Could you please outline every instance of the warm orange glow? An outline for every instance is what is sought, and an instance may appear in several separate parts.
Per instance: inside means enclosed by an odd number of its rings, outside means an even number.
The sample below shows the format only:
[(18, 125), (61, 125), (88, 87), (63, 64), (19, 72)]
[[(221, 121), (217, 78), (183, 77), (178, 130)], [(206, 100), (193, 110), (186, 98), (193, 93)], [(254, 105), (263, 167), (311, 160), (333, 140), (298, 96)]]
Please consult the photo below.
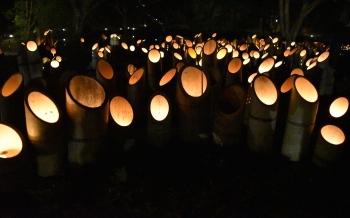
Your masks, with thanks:
[(265, 59), (269, 54), (270, 53), (266, 53), (262, 55), (261, 59)]
[(249, 54), (245, 52), (242, 54), (243, 61), (244, 60), (248, 58), (249, 58)]
[(281, 93), (285, 93), (291, 90), (293, 86), (293, 83), (296, 75), (293, 75), (289, 77), (285, 80), (280, 89)]
[(86, 39), (82, 38), (79, 40), (83, 43), (86, 41), (84, 40)]
[(100, 107), (103, 103), (105, 100), (105, 91), (103, 87), (94, 79), (87, 76), (79, 75), (75, 76), (70, 80), (69, 87), (70, 92), (73, 98), (81, 104), (87, 107), (94, 108)]
[(182, 60), (182, 56), (179, 54), (175, 52), (174, 55), (174, 57), (178, 60)]
[(2, 88), (2, 96), (7, 97), (14, 93), (20, 86), (23, 80), (23, 76), (21, 74), (17, 73), (17, 74), (12, 75), (5, 83)]
[(201, 54), (202, 48), (201, 46), (196, 46), (195, 51), (196, 49), (196, 54), (199, 55)]
[(102, 59), (100, 59), (97, 64), (97, 68), (99, 73), (106, 79), (111, 79), (113, 77), (114, 73), (112, 67), (106, 60)]
[(92, 46), (92, 50), (97, 50), (98, 46), (98, 43), (96, 43)]
[(148, 51), (147, 49), (143, 47), (141, 50), (145, 53), (146, 53), (147, 55)]
[(206, 91), (207, 87), (207, 80), (206, 76), (203, 71), (195, 67), (189, 66), (184, 69), (181, 76), (181, 82), (183, 87), (187, 94), (193, 97), (199, 97)]
[(176, 67), (178, 73), (183, 66), (184, 66), (184, 62), (180, 61), (178, 63), (177, 61)]
[(23, 146), (23, 143), (21, 138), (17, 132), (12, 128), (4, 124), (0, 123), (0, 158), (9, 158), (17, 156), (21, 151)]
[(280, 61), (275, 64), (275, 68), (277, 68), (282, 65), (283, 61)]
[(236, 73), (240, 70), (242, 66), (242, 62), (241, 59), (237, 58), (235, 58), (231, 60), (228, 65), (228, 69), (229, 73), (233, 73), (232, 74)]
[(99, 57), (102, 58), (103, 58), (104, 55), (103, 52), (99, 51), (98, 54)]
[(129, 84), (132, 85), (133, 85), (138, 82), (143, 75), (144, 71), (144, 70), (145, 69), (141, 68), (137, 70), (132, 74), (132, 75), (129, 80)]
[(150, 50), (148, 54), (148, 58), (152, 63), (156, 63), (160, 61), (161, 55), (160, 57), (160, 52), (158, 50), (154, 49)]
[(289, 54), (289, 56), (293, 55), (298, 49), (299, 48), (294, 48)]
[(246, 51), (248, 47), (248, 44), (242, 44), (241, 46), (240, 44), (239, 50), (242, 51)]
[(276, 37), (272, 40), (272, 44), (273, 42), (274, 44), (278, 42), (278, 38)]
[(304, 57), (306, 55), (307, 51), (305, 49), (300, 52), (300, 57)]
[(167, 41), (165, 42), (169, 42), (168, 43), (172, 41), (172, 36), (170, 35), (168, 35), (165, 40)]
[(39, 92), (35, 91), (32, 91), (28, 96), (28, 104), (33, 113), (40, 119), (44, 121), (49, 123), (53, 123), (57, 122), (59, 118), (59, 114), (58, 109), (54, 102), (49, 98), (45, 95)]
[(105, 51), (108, 51), (106, 52), (111, 53), (110, 47), (105, 47)]
[(217, 54), (217, 56), (216, 56), (218, 60), (224, 59), (223, 58), (226, 56), (227, 52), (227, 51), (224, 47), (223, 49), (220, 49)]
[(243, 65), (247, 65), (250, 61), (250, 58), (249, 57), (247, 58), (243, 61)]
[(174, 68), (172, 69), (171, 69), (166, 73), (164, 75), (161, 79), (159, 83), (159, 86), (162, 86), (166, 84), (174, 77), (176, 73), (176, 69)]
[(60, 56), (56, 56), (56, 60), (59, 62), (63, 61), (62, 60), (62, 57)]
[(36, 51), (37, 49), (37, 44), (33, 41), (28, 41), (26, 47), (27, 45), (27, 49), (32, 52)]
[(128, 50), (128, 45), (124, 42), (121, 43), (121, 44), (123, 48), (123, 49)]
[(297, 75), (304, 76), (303, 70), (299, 68), (294, 68), (296, 69), (293, 69), (290, 75)]
[(271, 105), (275, 103), (277, 101), (278, 93), (276, 88), (272, 81), (267, 77), (265, 76), (259, 76), (255, 78), (253, 86), (254, 86), (254, 89), (257, 96), (263, 103), (267, 105)]
[(127, 70), (130, 76), (131, 75), (137, 70), (137, 67), (132, 64), (128, 64), (127, 69)]
[(329, 108), (329, 111), (332, 117), (338, 118), (344, 115), (347, 111), (349, 107), (349, 102), (347, 98), (343, 97), (338, 97), (338, 98), (334, 100), (331, 104)]
[(267, 50), (270, 46), (270, 44), (266, 44), (264, 47), (264, 50)]
[(240, 57), (239, 56), (239, 51), (238, 50), (234, 50), (232, 53), (232, 58)]
[(230, 44), (226, 44), (225, 47), (226, 48), (228, 53), (231, 53), (233, 50), (233, 46)]
[(213, 53), (217, 48), (217, 46), (216, 41), (211, 39), (212, 40), (208, 40), (204, 45), (204, 46), (203, 50), (204, 54), (209, 55)]
[(307, 68), (307, 70), (309, 70), (316, 66), (317, 62), (314, 62), (310, 64)]
[(116, 96), (111, 100), (110, 107), (110, 112), (113, 119), (118, 125), (125, 127), (130, 125), (133, 120), (133, 118), (134, 116), (132, 107), (128, 101), (124, 98), (120, 96)]
[(162, 51), (160, 51), (161, 58), (164, 58), (164, 52)]
[(192, 47), (193, 45), (192, 41), (190, 40), (186, 40), (186, 42), (185, 42), (187, 47)]
[(167, 116), (169, 112), (169, 104), (167, 100), (164, 96), (160, 95), (155, 95), (152, 99), (150, 105), (150, 111), (152, 116), (155, 120), (160, 121), (164, 120)]
[(187, 52), (189, 56), (193, 59), (195, 59), (197, 55), (195, 50), (191, 47), (189, 48), (188, 48)]
[(336, 126), (332, 125), (327, 125), (323, 127), (322, 126), (321, 133), (322, 137), (328, 142), (333, 145), (338, 145), (342, 144), (345, 140), (345, 135), (341, 129)]
[(149, 47), (149, 51), (150, 50), (154, 49), (154, 45), (150, 45)]
[(135, 51), (135, 47), (136, 46), (132, 45), (129, 47), (130, 51), (133, 51), (131, 52)]
[(290, 53), (290, 50), (285, 50), (284, 53), (284, 57), (288, 57)]
[(317, 60), (318, 62), (322, 62), (326, 60), (329, 56), (329, 52), (327, 51), (324, 52), (319, 56)]
[(256, 71), (255, 73), (251, 74), (248, 78), (248, 83), (251, 83), (258, 74)]
[(173, 43), (173, 48), (175, 49), (179, 49), (181, 47), (177, 44), (179, 43), (174, 42), (176, 43)]
[(52, 60), (50, 64), (52, 68), (58, 68), (59, 66), (59, 62), (56, 60)]
[(256, 51), (253, 52), (253, 56), (255, 59), (259, 59), (260, 57), (260, 53)]
[(304, 99), (309, 102), (314, 102), (318, 99), (318, 95), (317, 91), (313, 85), (313, 84), (309, 82), (306, 78), (302, 77), (298, 77), (295, 81), (295, 86), (298, 92), (301, 96)]
[(258, 69), (258, 70), (260, 74), (265, 73), (269, 71), (274, 67), (275, 61), (273, 58), (268, 58), (264, 60), (260, 65)]
[(160, 47), (157, 43), (155, 46), (155, 49), (159, 50), (160, 48)]

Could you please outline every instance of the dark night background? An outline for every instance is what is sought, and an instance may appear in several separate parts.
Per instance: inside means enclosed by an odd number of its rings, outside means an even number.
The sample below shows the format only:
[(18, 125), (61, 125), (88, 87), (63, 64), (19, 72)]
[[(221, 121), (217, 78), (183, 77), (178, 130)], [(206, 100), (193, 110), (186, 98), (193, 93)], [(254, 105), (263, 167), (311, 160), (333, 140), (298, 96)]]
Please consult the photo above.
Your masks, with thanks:
[[(291, 162), (280, 154), (280, 145), (276, 144), (273, 154), (267, 155), (253, 153), (247, 149), (243, 142), (239, 147), (222, 147), (207, 141), (196, 144), (181, 144), (175, 138), (168, 145), (161, 147), (148, 146), (145, 142), (145, 133), (140, 131), (135, 145), (130, 151), (126, 151), (119, 145), (108, 142), (112, 150), (101, 160), (84, 166), (66, 165), (60, 174), (46, 178), (36, 176), (34, 166), (25, 166), (24, 175), (0, 175), (0, 217), (333, 217), (350, 217), (350, 151), (348, 138), (345, 145), (344, 157), (338, 167), (330, 169), (317, 166), (309, 159), (299, 162)], [(114, 1), (123, 3), (136, 12), (128, 12), (128, 26), (138, 29), (125, 32), (120, 29), (123, 25), (121, 16), (112, 5), (113, 0), (106, 0), (91, 12), (86, 22), (82, 36), (86, 37), (88, 49), (94, 43), (100, 41), (101, 33), (109, 34), (114, 33), (122, 34), (122, 39), (129, 42), (134, 34), (135, 39), (146, 38), (149, 45), (162, 42), (167, 35), (192, 37), (201, 31), (206, 38), (216, 31), (220, 37), (230, 40), (244, 38), (258, 33), (258, 37), (279, 36), (273, 29), (262, 32), (259, 22), (278, 15), (278, 0), (259, 1), (247, 0), (243, 2), (218, 0), (214, 3), (228, 6), (219, 9), (224, 14), (210, 14), (214, 19), (212, 23), (199, 15), (205, 8), (193, 7), (195, 2), (208, 3), (212, 1), (193, 0), (189, 1)], [(57, 49), (63, 58), (62, 70), (72, 69), (91, 76), (95, 72), (88, 68), (90, 50), (77, 51), (77, 35), (73, 33), (73, 29), (68, 1), (64, 1), (63, 10), (56, 10), (47, 13), (59, 13), (62, 19), (55, 21), (51, 27), (45, 22), (42, 27), (54, 29), (53, 38), (59, 40)], [(337, 21), (346, 1), (324, 0), (305, 19), (297, 40), (302, 41), (306, 39), (320, 41), (330, 45), (339, 29)], [(349, 56), (344, 50), (336, 65), (334, 91), (330, 98), (350, 95)], [(8, 40), (8, 34), (16, 32), (13, 24), (3, 13), (12, 8), (14, 1), (0, 0), (0, 41)], [(18, 70), (16, 56), (7, 56), (0, 59), (0, 85), (10, 75)], [(301, 1), (291, 0), (291, 20), (296, 16), (301, 5)], [(342, 123), (348, 136), (350, 132), (348, 115)], [(321, 113), (315, 127), (315, 133), (324, 124)], [(126, 63), (114, 64), (116, 72), (122, 72)], [(132, 7), (134, 3), (147, 5), (140, 10)], [(350, 38), (344, 32), (343, 43), (350, 43)], [(230, 21), (226, 13), (235, 13)], [(66, 44), (62, 42), (61, 38), (67, 38)], [(5, 52), (9, 52), (6, 47), (1, 47)], [(142, 23), (147, 23), (147, 27), (141, 27)], [(58, 31), (64, 27), (66, 32)]]

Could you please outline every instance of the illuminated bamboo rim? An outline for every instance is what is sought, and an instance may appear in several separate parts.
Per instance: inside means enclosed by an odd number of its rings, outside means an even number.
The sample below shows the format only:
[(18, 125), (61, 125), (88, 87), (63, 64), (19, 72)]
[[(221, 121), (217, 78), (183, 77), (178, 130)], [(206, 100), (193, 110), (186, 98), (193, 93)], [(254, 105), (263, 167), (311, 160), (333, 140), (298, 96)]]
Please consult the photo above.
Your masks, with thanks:
[(156, 63), (160, 61), (161, 56), (159, 51), (155, 49), (151, 49), (153, 50), (150, 50), (148, 54), (148, 58), (152, 63)]
[(297, 43), (294, 41), (292, 43), (291, 41), (291, 46), (293, 46)]
[(284, 53), (284, 57), (288, 57), (290, 53), (290, 50), (285, 50)]
[(38, 118), (46, 122), (51, 123), (55, 123), (58, 121), (59, 117), (59, 112), (57, 107), (53, 101), (48, 97), (42, 93), (37, 91), (34, 91), (30, 92), (27, 98), (29, 108)]
[(37, 44), (33, 41), (28, 41), (26, 46), (29, 51), (33, 52), (37, 50)]
[(58, 68), (59, 66), (59, 62), (56, 60), (52, 60), (50, 64), (52, 68)]
[(273, 38), (272, 43), (274, 44), (278, 42), (278, 37), (274, 37), (276, 38)]
[(264, 50), (267, 50), (270, 46), (270, 44), (266, 44), (264, 47)]
[(277, 68), (281, 66), (283, 62), (284, 61), (280, 61), (275, 64), (275, 68)]
[(341, 145), (345, 140), (345, 135), (341, 129), (336, 126), (332, 125), (327, 125), (323, 127), (322, 126), (321, 133), (322, 137), (329, 143), (333, 145)]
[(330, 113), (332, 117), (338, 118), (344, 115), (347, 111), (349, 107), (349, 102), (347, 98), (343, 97), (338, 97), (338, 98), (334, 100), (331, 104), (329, 108), (329, 113)]
[(97, 68), (99, 73), (106, 79), (112, 79), (114, 75), (114, 73), (111, 65), (106, 60), (102, 59), (100, 59), (97, 64)]
[(295, 68), (295, 70), (294, 68), (290, 74), (291, 75), (297, 75), (304, 76), (304, 74), (303, 70), (299, 68)]
[(242, 51), (246, 51), (248, 47), (248, 44), (242, 44), (241, 46), (240, 44), (239, 50)]
[(244, 58), (243, 65), (247, 65), (250, 61), (250, 58), (249, 57), (245, 59)]
[(255, 50), (251, 50), (249, 53), (249, 56), (252, 57), (253, 57), (253, 53), (254, 55)]
[(225, 48), (226, 48), (228, 53), (231, 53), (233, 50), (233, 46), (230, 44), (225, 44)]
[(316, 89), (310, 81), (303, 77), (298, 77), (295, 81), (295, 87), (297, 91), (303, 99), (311, 103), (316, 102), (318, 98), (318, 93)]
[(259, 59), (260, 57), (260, 53), (256, 51), (253, 52), (253, 56), (255, 59)]
[(144, 74), (144, 70), (145, 69), (141, 68), (137, 70), (132, 74), (132, 75), (129, 80), (129, 84), (132, 85), (133, 85), (138, 82), (143, 75)]
[(150, 104), (150, 111), (152, 116), (155, 120), (160, 121), (164, 120), (168, 115), (169, 111), (169, 104), (167, 100), (164, 96), (158, 94), (153, 97)]
[(181, 82), (184, 89), (187, 94), (193, 97), (200, 97), (206, 91), (207, 87), (207, 80), (206, 76), (203, 71), (198, 68), (191, 66), (187, 66), (189, 67), (184, 68), (182, 73), (181, 76)]
[(98, 43), (96, 43), (92, 46), (92, 50), (98, 50)]
[(267, 105), (272, 105), (277, 101), (278, 93), (275, 85), (274, 84), (267, 76), (260, 75), (256, 77), (255, 76), (253, 83), (254, 90), (256, 94), (256, 95), (261, 102)]
[(260, 65), (258, 69), (258, 70), (260, 74), (268, 72), (274, 67), (275, 61), (273, 58), (268, 58), (264, 60)]
[(102, 58), (103, 58), (104, 55), (103, 52), (99, 51), (98, 54), (99, 57)]
[(124, 42), (121, 43), (123, 49), (128, 50), (128, 45)]
[(311, 58), (307, 60), (305, 64), (306, 67), (309, 67), (311, 63), (311, 61), (314, 59)]
[(237, 58), (235, 58), (231, 60), (228, 65), (228, 69), (229, 73), (233, 73), (232, 74), (236, 73), (240, 70), (242, 66), (242, 62), (241, 59)]
[(60, 56), (56, 56), (55, 60), (56, 59), (59, 63), (60, 62), (62, 61), (62, 57)]
[(192, 41), (190, 40), (186, 40), (185, 42), (187, 47), (192, 47), (193, 45)]
[(258, 74), (257, 72), (253, 73), (248, 77), (248, 83), (251, 84), (254, 79)]
[(300, 57), (304, 57), (306, 54), (307, 52), (304, 48), (300, 53)]
[(56, 53), (56, 49), (55, 48), (51, 48), (50, 52), (51, 52), (52, 55), (55, 55)]
[(131, 104), (123, 97), (119, 96), (115, 96), (111, 101), (110, 106), (110, 112), (113, 119), (117, 124), (123, 127), (129, 126), (132, 123), (134, 116), (133, 110)]
[(217, 60), (221, 60), (222, 59), (226, 56), (227, 52), (227, 49), (225, 48), (223, 48), (219, 50), (216, 56)]
[(43, 65), (44, 64), (50, 61), (50, 59), (46, 57), (45, 56), (42, 60)]
[(239, 51), (238, 50), (234, 50), (232, 53), (232, 58), (240, 57), (239, 56)]
[(307, 70), (309, 70), (315, 67), (317, 63), (318, 62), (314, 62), (310, 64), (307, 68)]
[(196, 46), (195, 50), (197, 55), (200, 55), (202, 50), (202, 46)]
[(102, 52), (106, 49), (103, 47), (99, 49), (99, 52)]
[(264, 56), (261, 57), (261, 59), (265, 59), (269, 54), (270, 53), (266, 53), (262, 55)]
[(212, 38), (215, 38), (217, 35), (217, 33), (213, 33), (212, 36)]
[(147, 49), (143, 47), (144, 48), (141, 48), (142, 51), (147, 54), (148, 52), (148, 50)]
[(181, 61), (178, 61), (176, 64), (177, 73), (178, 72), (180, 72), (180, 70), (184, 65), (185, 63)]
[(23, 79), (23, 76), (19, 73), (15, 73), (17, 74), (14, 74), (7, 80), (3, 86), (1, 91), (2, 95), (2, 96), (7, 97), (14, 93), (19, 88), (22, 83)]
[(177, 60), (182, 60), (182, 56), (178, 53), (177, 54), (175, 51), (174, 56)]
[(128, 64), (127, 69), (127, 70), (130, 76), (131, 75), (137, 70), (137, 67), (136, 66), (132, 64)]
[(96, 108), (101, 106), (104, 102), (106, 98), (105, 95), (105, 91), (101, 84), (100, 83), (94, 79), (87, 76), (79, 75), (77, 75), (72, 78), (69, 83), (69, 91), (73, 99), (82, 105), (89, 108)]
[(132, 44), (129, 48), (129, 50), (133, 52), (134, 50), (135, 52), (135, 46), (133, 45)]
[(295, 48), (292, 50), (291, 51), (289, 54), (289, 56), (293, 55), (298, 49), (299, 48)]
[(204, 45), (203, 51), (205, 55), (209, 55), (213, 53), (214, 53), (214, 52), (217, 48), (217, 44), (215, 40), (210, 39), (210, 40), (207, 41)]
[(195, 59), (197, 55), (195, 50), (191, 47), (189, 48), (188, 48), (187, 52), (189, 56), (193, 59)]
[(295, 77), (297, 76), (297, 74), (293, 74), (295, 75), (292, 75), (285, 80), (280, 89), (281, 93), (286, 93), (292, 89)]
[(141, 44), (142, 40), (140, 39), (138, 39), (136, 43), (137, 43), (137, 45)]
[(45, 36), (50, 32), (50, 28), (48, 31), (47, 29), (44, 33), (44, 37)]
[(21, 152), (23, 147), (23, 143), (22, 139), (18, 133), (18, 132), (9, 126), (2, 123), (0, 123), (0, 158), (11, 158), (16, 156)]
[(173, 45), (174, 50), (175, 49), (179, 49), (181, 47), (177, 44), (179, 43), (174, 42)]
[(172, 37), (173, 36), (169, 35), (165, 38), (166, 42), (170, 43), (172, 41)]
[(154, 49), (154, 45), (150, 45), (149, 47), (149, 51), (150, 50)]
[(260, 39), (259, 41), (262, 46), (266, 45), (265, 44), (265, 40), (264, 39)]
[(160, 48), (160, 47), (157, 43), (155, 46), (155, 49), (159, 50)]
[(163, 86), (169, 83), (174, 77), (177, 71), (175, 68), (173, 68), (171, 69), (164, 74), (159, 83), (159, 86)]
[(246, 52), (245, 51), (242, 55), (243, 60), (247, 59), (248, 57), (249, 59), (249, 54)]
[(322, 62), (326, 60), (329, 56), (329, 52), (327, 51), (323, 52), (320, 56), (318, 56), (317, 60), (318, 62)]
[(164, 52), (162, 51), (160, 51), (161, 58), (164, 58)]

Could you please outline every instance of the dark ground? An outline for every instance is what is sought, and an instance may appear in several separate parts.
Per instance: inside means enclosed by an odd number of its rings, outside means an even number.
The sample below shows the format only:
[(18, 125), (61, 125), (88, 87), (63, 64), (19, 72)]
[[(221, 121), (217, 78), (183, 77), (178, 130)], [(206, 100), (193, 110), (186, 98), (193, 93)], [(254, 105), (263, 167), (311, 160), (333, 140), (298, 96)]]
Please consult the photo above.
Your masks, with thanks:
[[(239, 147), (221, 147), (209, 142), (198, 144), (179, 144), (175, 138), (171, 143), (162, 147), (153, 147), (144, 143), (142, 133), (134, 147), (129, 151), (124, 151), (120, 145), (98, 162), (84, 166), (73, 166), (68, 163), (62, 173), (53, 177), (43, 178), (36, 176), (31, 166), (26, 166), (24, 175), (7, 175), (11, 183), (2, 182), (3, 188), (7, 184), (10, 191), (0, 193), (0, 217), (7, 217), (350, 217), (350, 173), (349, 148), (345, 152), (344, 157), (339, 167), (332, 169), (321, 168), (312, 163), (310, 159), (300, 162), (291, 162), (280, 155), (278, 145), (275, 154), (269, 155), (256, 154), (247, 150), (244, 144)], [(336, 73), (336, 85), (334, 89), (336, 95), (349, 94), (350, 77), (346, 70), (349, 64), (346, 59), (342, 59)], [(3, 68), (7, 72), (12, 73), (14, 61), (7, 60)], [(84, 69), (86, 64), (75, 65), (76, 70)], [(1, 81), (6, 76), (1, 73)], [(115, 146), (112, 142), (107, 146)], [(72, 61), (68, 66), (73, 66)], [(77, 54), (70, 54), (77, 57)]]

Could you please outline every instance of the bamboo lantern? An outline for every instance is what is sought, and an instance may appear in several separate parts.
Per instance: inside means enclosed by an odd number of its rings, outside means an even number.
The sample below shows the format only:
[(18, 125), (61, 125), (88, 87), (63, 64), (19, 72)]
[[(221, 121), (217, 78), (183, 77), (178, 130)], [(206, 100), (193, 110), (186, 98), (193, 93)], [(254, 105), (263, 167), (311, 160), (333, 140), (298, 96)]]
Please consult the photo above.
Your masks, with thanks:
[(227, 50), (227, 55), (225, 57), (226, 61), (225, 59), (225, 63), (227, 66), (229, 62), (230, 62), (232, 58), (233, 47), (232, 45), (227, 43), (226, 45), (225, 43), (225, 47)]
[(99, 51), (99, 47), (98, 43), (96, 43), (92, 46), (91, 51), (91, 55), (92, 59), (91, 64), (91, 68), (95, 70), (96, 68), (97, 60), (99, 59), (98, 52)]
[(328, 51), (324, 51), (317, 59), (317, 67), (321, 69), (322, 69), (320, 84), (319, 91), (319, 95), (324, 95), (324, 94), (328, 95), (332, 94), (333, 88), (334, 79), (333, 75), (333, 71), (330, 67), (328, 63), (329, 63), (329, 53)]
[(233, 85), (226, 86), (218, 97), (217, 103), (215, 108), (213, 126), (213, 133), (214, 143), (224, 146), (238, 146), (242, 144), (243, 140), (242, 136), (243, 130), (243, 126), (244, 112), (246, 100), (246, 94), (244, 89), (241, 85), (235, 84), (231, 84)]
[(154, 92), (150, 98), (148, 104), (148, 111), (147, 134), (147, 140), (148, 144), (158, 146), (163, 146), (170, 142), (172, 137), (171, 118), (171, 104), (170, 100), (165, 93), (159, 92)]
[(96, 161), (100, 157), (103, 150), (104, 140), (107, 134), (108, 124), (109, 105), (107, 96), (103, 87), (96, 79), (82, 75), (76, 75), (70, 79), (66, 88), (66, 108), (68, 119), (68, 132), (70, 138), (68, 144), (68, 158), (71, 163), (75, 163), (81, 165)]
[(237, 57), (238, 58), (232, 58), (227, 67), (227, 71), (225, 75), (225, 86), (227, 86), (233, 84), (238, 84), (242, 83), (242, 61), (241, 59)]
[(223, 47), (219, 49), (216, 55), (216, 57), (217, 61), (216, 59), (217, 64), (216, 67), (224, 74), (225, 71), (227, 67), (226, 60), (227, 53), (227, 49), (224, 47)]
[(160, 90), (161, 90), (169, 97), (170, 101), (171, 102), (175, 102), (176, 96), (176, 81), (177, 83), (176, 76), (177, 70), (176, 68), (172, 68), (166, 72), (161, 79), (159, 83)]
[(64, 141), (65, 136), (64, 135), (61, 114), (59, 109), (54, 101), (44, 93), (37, 89), (28, 89), (25, 93), (24, 100), (26, 125), (28, 138), (34, 150), (38, 176), (45, 177), (52, 176), (57, 174), (63, 169), (64, 157), (66, 147)]
[(302, 68), (300, 69), (304, 69), (306, 59), (307, 55), (307, 51), (308, 50), (304, 49), (300, 52), (299, 57), (299, 59), (297, 67)]
[(317, 66), (317, 62), (315, 60), (314, 62), (310, 62), (310, 64), (304, 72), (304, 76), (314, 85), (319, 94), (320, 94), (321, 83), (322, 75), (322, 69), (321, 69), (315, 66)]
[(37, 44), (33, 41), (28, 41), (26, 45), (26, 49), (28, 64), (31, 77), (31, 79), (38, 77), (43, 77), (43, 75), (41, 63), (41, 58), (39, 53)]
[(330, 105), (328, 110), (329, 112), (328, 117), (327, 115), (326, 123), (330, 124), (335, 125), (342, 129), (346, 129), (348, 125), (348, 118), (349, 112), (348, 114), (349, 106), (349, 102), (348, 98), (341, 96), (333, 100)]
[(23, 103), (23, 96), (24, 92), (23, 77), (21, 73), (15, 73), (5, 82), (1, 89), (0, 104), (0, 120), (7, 123), (11, 124), (23, 132), (25, 129), (25, 123)]
[(217, 57), (216, 59), (217, 51), (217, 43), (215, 40), (211, 39), (207, 41), (206, 41), (203, 48), (202, 55), (202, 67), (204, 70), (205, 71), (210, 68), (213, 67), (215, 67), (217, 63)]
[(218, 68), (214, 67), (209, 69), (208, 69), (207, 73), (210, 78), (210, 86), (211, 92), (210, 90), (211, 102), (211, 117), (215, 116), (214, 115), (215, 110), (217, 102), (219, 96), (222, 91), (223, 87), (223, 77), (222, 73)]
[(249, 148), (253, 151), (261, 153), (271, 153), (273, 150), (275, 127), (277, 115), (278, 103), (278, 92), (276, 87), (269, 77), (260, 74), (254, 78), (252, 84), (251, 99), (250, 103), (249, 116), (247, 138), (247, 143)]
[(135, 136), (134, 119), (134, 114), (133, 109), (131, 105), (128, 100), (121, 96), (114, 96), (110, 102), (109, 111), (110, 111), (109, 138), (117, 145), (122, 144), (124, 150), (130, 150), (135, 140), (134, 134)]
[(344, 148), (346, 137), (343, 131), (339, 127), (332, 125), (326, 125), (321, 128), (321, 131), (319, 132), (314, 151), (312, 160), (316, 165), (328, 168), (338, 167), (341, 162), (343, 156)]
[(282, 144), (281, 153), (292, 161), (299, 161), (305, 159), (308, 155), (310, 143), (315, 123), (319, 104), (317, 91), (310, 81), (305, 78), (300, 76), (295, 76), (293, 83), (293, 87), (291, 91), (290, 100), (287, 118), (285, 131)]
[(248, 125), (249, 118), (249, 114), (251, 98), (252, 87), (252, 83), (254, 79), (258, 74), (258, 72), (257, 72), (250, 74), (247, 80), (247, 84), (243, 86), (247, 86), (248, 87), (246, 93), (246, 103), (244, 115), (244, 124), (247, 125)]
[(24, 85), (28, 83), (31, 79), (31, 76), (29, 68), (27, 55), (26, 48), (25, 44), (24, 43), (20, 43), (22, 44), (19, 44), (19, 49), (17, 59), (18, 66), (19, 72), (23, 75)]
[(154, 91), (158, 90), (159, 86), (159, 82), (162, 75), (162, 65), (160, 52), (156, 49), (153, 49), (149, 51), (148, 56), (147, 66), (148, 66), (147, 70), (148, 80), (148, 86), (150, 89), (150, 90)]
[[(188, 64), (196, 64), (197, 55), (195, 49), (192, 47), (190, 47), (186, 49), (185, 56), (185, 63)], [(188, 41), (187, 39), (186, 43)]]
[(288, 68), (291, 69), (295, 68), (297, 66), (295, 65), (297, 62), (295, 60), (296, 57), (295, 54), (297, 52), (298, 48), (293, 48), (295, 49), (290, 50), (289, 55), (288, 53), (287, 64)]
[(145, 76), (145, 72), (144, 68), (138, 68), (133, 74), (130, 78), (128, 82), (127, 89), (127, 98), (131, 105), (134, 111), (134, 119), (136, 123), (137, 124), (141, 123), (142, 119), (144, 119), (146, 115), (146, 106), (147, 102), (144, 100), (148, 97), (146, 97), (146, 87)]
[(210, 133), (211, 125), (211, 120), (209, 120), (211, 111), (209, 79), (206, 72), (201, 67), (194, 65), (184, 65), (177, 75), (177, 89), (176, 93), (177, 103), (177, 113), (176, 115), (178, 136), (180, 141), (187, 143), (199, 143), (206, 139)]
[(175, 67), (176, 65), (179, 61), (183, 61), (183, 59), (181, 55), (179, 53), (175, 52), (173, 54), (172, 67)]
[(116, 88), (115, 75), (112, 67), (109, 62), (104, 59), (100, 59), (97, 61), (96, 70), (96, 77), (99, 82), (103, 85), (110, 100), (116, 93)]
[(274, 78), (274, 68), (275, 62), (274, 58), (268, 58), (264, 60), (259, 66), (258, 71), (260, 74), (264, 74), (269, 76), (271, 79), (272, 81)]

